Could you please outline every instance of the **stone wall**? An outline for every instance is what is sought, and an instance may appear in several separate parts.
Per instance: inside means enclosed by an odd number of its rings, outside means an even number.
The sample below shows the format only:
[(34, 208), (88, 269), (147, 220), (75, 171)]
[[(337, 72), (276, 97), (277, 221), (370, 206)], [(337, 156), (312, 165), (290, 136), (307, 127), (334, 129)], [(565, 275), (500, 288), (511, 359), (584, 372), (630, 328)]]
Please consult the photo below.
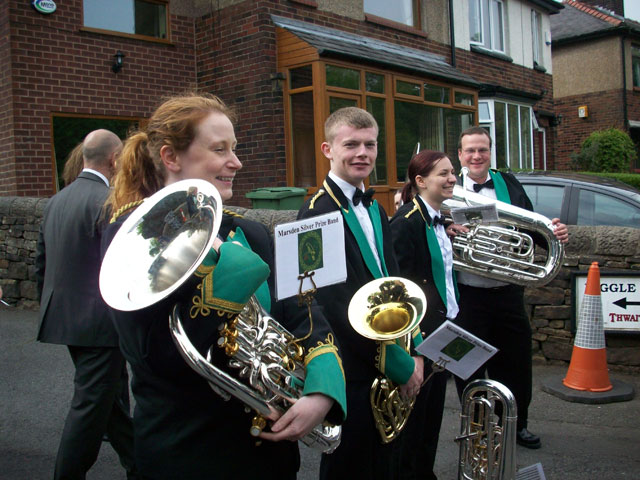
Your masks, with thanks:
[[(640, 229), (617, 227), (586, 227), (570, 226), (570, 241), (566, 249), (564, 265), (557, 277), (546, 286), (525, 289), (525, 301), (532, 324), (534, 359), (541, 361), (570, 361), (573, 343), (571, 328), (572, 307), (571, 272), (586, 271), (593, 261), (598, 261), (602, 271), (640, 272)], [(36, 309), (38, 305), (34, 274), (34, 262), (38, 231), (46, 199), (19, 197), (0, 197), (0, 283), (5, 293), (5, 300), (21, 308)], [(640, 335), (618, 335), (607, 333), (607, 352), (609, 365), (640, 371)], [(240, 207), (230, 207), (235, 211), (271, 227), (277, 224), (295, 219), (296, 211), (250, 210)]]

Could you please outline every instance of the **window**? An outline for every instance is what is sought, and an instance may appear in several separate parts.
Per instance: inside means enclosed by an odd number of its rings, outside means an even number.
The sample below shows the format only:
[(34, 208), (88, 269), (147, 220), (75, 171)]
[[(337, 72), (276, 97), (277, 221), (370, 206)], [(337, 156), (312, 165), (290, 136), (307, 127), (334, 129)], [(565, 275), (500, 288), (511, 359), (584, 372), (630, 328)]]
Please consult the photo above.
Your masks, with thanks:
[(532, 40), (533, 58), (534, 66), (543, 66), (543, 53), (542, 30), (542, 15), (538, 12), (532, 9), (531, 13), (532, 31)]
[(505, 53), (504, 28), (504, 5), (502, 0), (469, 0), (469, 15), (470, 41), (472, 44), (480, 46), (489, 50)]
[(418, 1), (414, 0), (398, 0), (391, 2), (387, 0), (364, 0), (364, 12), (373, 15), (406, 25), (418, 28), (418, 20), (419, 16), (417, 10)]
[(549, 218), (560, 218), (564, 195), (565, 190), (564, 186), (555, 186), (531, 184), (522, 183), (524, 190), (531, 201), (535, 212), (544, 215)]
[(165, 1), (143, 0), (112, 0), (108, 2), (101, 0), (84, 0), (84, 27), (106, 30), (159, 39), (167, 39), (168, 24), (167, 5)]
[(577, 225), (610, 225), (627, 226), (637, 228), (640, 221), (640, 210), (635, 206), (618, 199), (611, 196), (584, 189), (580, 189), (578, 205)]
[(512, 103), (496, 100), (481, 100), (479, 104), (480, 122), (494, 133), (493, 164), (496, 168), (533, 169), (533, 115), (531, 106)]
[(135, 119), (101, 118), (89, 118), (76, 116), (54, 115), (52, 119), (53, 133), (53, 141), (56, 171), (56, 176), (58, 189), (61, 189), (64, 185), (62, 174), (67, 160), (70, 154), (76, 145), (81, 142), (88, 133), (94, 130), (102, 128), (112, 131), (122, 139), (125, 139), (130, 129), (137, 127), (139, 120)]
[(473, 125), (477, 108), (477, 92), (467, 89), (417, 77), (397, 75), (390, 71), (378, 70), (344, 62), (319, 60), (302, 66), (296, 65), (288, 69), (287, 114), (287, 156), (288, 182), (294, 186), (311, 188), (320, 185), (329, 166), (317, 147), (322, 141), (322, 125), (329, 114), (342, 107), (357, 106), (365, 109), (373, 115), (379, 126), (377, 159), (375, 168), (369, 178), (369, 185), (379, 187), (377, 198), (387, 209), (393, 206), (391, 190), (398, 187), (404, 182), (408, 164), (417, 144), (423, 149), (435, 149), (448, 153), (453, 161), (457, 163), (457, 139), (462, 130)]
[(640, 88), (640, 46), (632, 45), (631, 49), (632, 59), (633, 86)]

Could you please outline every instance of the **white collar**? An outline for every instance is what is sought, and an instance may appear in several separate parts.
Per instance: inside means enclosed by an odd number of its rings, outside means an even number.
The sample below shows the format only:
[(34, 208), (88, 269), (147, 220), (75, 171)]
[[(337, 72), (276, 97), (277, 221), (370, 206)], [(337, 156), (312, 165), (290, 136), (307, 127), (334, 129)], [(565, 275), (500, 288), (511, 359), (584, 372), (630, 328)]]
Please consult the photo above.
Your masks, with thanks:
[(435, 216), (441, 216), (439, 211), (437, 211), (429, 205), (429, 203), (420, 195), (418, 195), (418, 196), (427, 209), (427, 211), (432, 220), (432, 223)]
[[(355, 187), (339, 177), (331, 171), (328, 174), (329, 178), (331, 178), (341, 190), (350, 203), (353, 203), (353, 196), (355, 192), (356, 188)], [(361, 184), (361, 190), (365, 191), (364, 190), (364, 184)]]
[(103, 180), (107, 187), (109, 187), (110, 186), (109, 181), (102, 173), (93, 169), (88, 168), (84, 168), (81, 172), (88, 172), (93, 174), (97, 176)]
[(489, 172), (487, 172), (487, 178), (482, 182), (477, 182), (471, 178), (472, 177), (467, 176), (467, 180), (468, 180), (471, 182), (467, 185), (471, 186), (478, 183), (482, 184), (485, 183), (491, 179), (491, 176)]

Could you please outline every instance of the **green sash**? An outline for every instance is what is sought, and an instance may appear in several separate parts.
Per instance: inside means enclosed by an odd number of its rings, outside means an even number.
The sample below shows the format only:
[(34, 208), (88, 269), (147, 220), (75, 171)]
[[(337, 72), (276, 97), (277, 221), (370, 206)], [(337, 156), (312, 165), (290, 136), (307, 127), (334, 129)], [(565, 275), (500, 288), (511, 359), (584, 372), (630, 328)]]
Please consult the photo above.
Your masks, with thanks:
[(447, 304), (445, 269), (441, 251), (435, 231), (429, 223), (425, 221), (425, 226), (427, 242), (431, 258), (431, 268), (434, 281), (438, 292), (446, 308)]
[(340, 206), (342, 213), (349, 228), (354, 235), (366, 265), (375, 279), (388, 275), (384, 257), (381, 220), (377, 201), (374, 200), (371, 205), (367, 209), (373, 226), (374, 232), (375, 242), (383, 272), (381, 272), (371, 248), (364, 232), (353, 209), (347, 210)]
[(510, 196), (507, 188), (506, 183), (499, 172), (494, 172), (490, 170), (489, 171), (490, 176), (493, 181), (496, 195), (498, 200), (506, 203), (511, 204)]
[[(256, 291), (255, 294), (256, 297), (264, 309), (270, 314), (271, 302), (271, 297), (268, 282), (264, 281)], [(240, 227), (237, 227), (234, 234), (230, 233), (226, 241), (234, 241), (239, 243), (246, 248), (251, 249), (249, 244), (244, 233)]]

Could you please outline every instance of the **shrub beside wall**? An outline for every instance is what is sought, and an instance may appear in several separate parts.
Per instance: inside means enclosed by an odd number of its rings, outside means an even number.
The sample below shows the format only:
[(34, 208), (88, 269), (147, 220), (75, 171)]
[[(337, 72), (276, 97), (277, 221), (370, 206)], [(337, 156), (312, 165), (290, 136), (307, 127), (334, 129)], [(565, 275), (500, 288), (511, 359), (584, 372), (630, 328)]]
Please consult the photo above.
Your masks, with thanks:
[[(570, 241), (566, 248), (564, 265), (557, 277), (544, 287), (525, 289), (525, 302), (532, 324), (534, 360), (569, 362), (572, 353), (573, 335), (571, 331), (572, 301), (571, 272), (586, 271), (593, 261), (598, 261), (601, 270), (627, 272), (640, 272), (640, 229), (620, 227), (587, 227), (569, 226)], [(38, 231), (46, 199), (18, 197), (0, 197), (0, 282), (5, 292), (5, 299), (14, 305), (27, 309), (37, 309), (38, 305), (35, 285), (34, 262)], [(619, 335), (607, 333), (607, 352), (609, 365), (640, 372), (640, 332), (636, 335)], [(250, 210), (239, 207), (230, 207), (235, 211), (272, 228), (277, 224), (294, 220), (296, 211)]]

